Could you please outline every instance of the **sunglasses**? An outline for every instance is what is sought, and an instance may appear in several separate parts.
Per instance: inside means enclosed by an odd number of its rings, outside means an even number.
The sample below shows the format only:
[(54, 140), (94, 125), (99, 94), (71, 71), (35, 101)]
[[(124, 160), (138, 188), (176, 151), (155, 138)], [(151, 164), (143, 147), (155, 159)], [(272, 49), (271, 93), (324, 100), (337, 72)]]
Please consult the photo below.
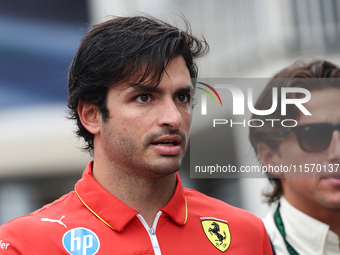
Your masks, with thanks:
[(324, 150), (328, 148), (332, 139), (333, 133), (336, 129), (340, 131), (340, 122), (335, 124), (325, 123), (314, 123), (299, 125), (292, 127), (286, 129), (280, 132), (278, 137), (283, 138), (292, 132), (295, 132), (300, 147), (303, 151), (308, 152), (319, 152)]

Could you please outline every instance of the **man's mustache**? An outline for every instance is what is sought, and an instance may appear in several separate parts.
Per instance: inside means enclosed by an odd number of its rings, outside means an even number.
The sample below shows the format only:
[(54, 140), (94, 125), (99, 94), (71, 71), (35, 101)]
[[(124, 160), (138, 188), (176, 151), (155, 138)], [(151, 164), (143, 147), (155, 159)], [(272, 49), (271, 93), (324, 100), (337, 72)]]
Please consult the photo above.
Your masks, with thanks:
[(168, 135), (178, 135), (181, 139), (182, 140), (181, 142), (185, 144), (186, 144), (187, 140), (187, 137), (182, 131), (178, 130), (172, 130), (172, 129), (168, 127), (165, 129), (160, 133), (155, 134), (150, 134), (146, 137), (145, 141), (145, 145), (147, 146), (154, 141), (163, 136)]

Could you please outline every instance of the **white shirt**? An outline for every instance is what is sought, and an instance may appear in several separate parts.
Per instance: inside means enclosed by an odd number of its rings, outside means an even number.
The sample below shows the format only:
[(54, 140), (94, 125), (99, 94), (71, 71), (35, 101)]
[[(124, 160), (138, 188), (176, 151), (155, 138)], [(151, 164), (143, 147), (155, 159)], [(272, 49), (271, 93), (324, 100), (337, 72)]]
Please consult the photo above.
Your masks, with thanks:
[[(291, 246), (301, 255), (340, 255), (339, 238), (337, 234), (330, 230), (328, 225), (313, 218), (303, 213), (288, 203), (288, 202), (283, 196), (280, 200), (280, 213), (285, 229), (286, 235), (286, 239)], [(289, 255), (282, 236), (276, 226), (274, 220), (274, 215), (275, 210), (269, 212), (263, 221), (276, 252), (277, 255)]]

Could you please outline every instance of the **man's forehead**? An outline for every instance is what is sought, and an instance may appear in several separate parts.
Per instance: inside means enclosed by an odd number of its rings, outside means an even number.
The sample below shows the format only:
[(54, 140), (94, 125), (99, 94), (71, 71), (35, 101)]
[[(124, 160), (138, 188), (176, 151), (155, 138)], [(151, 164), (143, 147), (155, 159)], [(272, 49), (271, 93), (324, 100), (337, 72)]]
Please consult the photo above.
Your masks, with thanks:
[(317, 90), (311, 92), (312, 95), (310, 101), (304, 104), (307, 110), (311, 112), (312, 116), (307, 116), (299, 112), (299, 123), (327, 122), (332, 123), (336, 123), (340, 121), (340, 103), (339, 99), (340, 93), (340, 88), (327, 88), (329, 89)]

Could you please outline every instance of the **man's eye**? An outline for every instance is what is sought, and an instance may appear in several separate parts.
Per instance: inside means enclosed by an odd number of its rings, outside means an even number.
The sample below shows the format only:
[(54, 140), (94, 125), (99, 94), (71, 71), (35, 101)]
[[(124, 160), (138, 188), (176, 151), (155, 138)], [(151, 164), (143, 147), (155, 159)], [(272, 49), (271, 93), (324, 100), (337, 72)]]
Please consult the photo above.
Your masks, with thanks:
[(150, 101), (151, 99), (150, 95), (146, 94), (143, 94), (136, 97), (137, 102), (142, 103), (146, 103)]
[(191, 101), (190, 100), (190, 99), (189, 95), (185, 94), (181, 94), (177, 96), (178, 100), (179, 101), (184, 103), (185, 102)]

